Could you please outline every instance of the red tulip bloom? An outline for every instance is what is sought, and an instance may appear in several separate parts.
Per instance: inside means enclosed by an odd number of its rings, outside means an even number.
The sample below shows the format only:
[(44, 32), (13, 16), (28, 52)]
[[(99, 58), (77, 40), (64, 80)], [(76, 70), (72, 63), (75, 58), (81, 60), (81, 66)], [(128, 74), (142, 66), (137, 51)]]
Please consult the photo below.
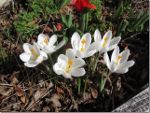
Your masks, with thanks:
[(90, 3), (89, 0), (72, 0), (71, 3), (74, 7), (75, 6), (76, 9), (80, 12), (82, 12), (84, 8), (95, 9), (96, 9), (96, 6), (95, 5)]

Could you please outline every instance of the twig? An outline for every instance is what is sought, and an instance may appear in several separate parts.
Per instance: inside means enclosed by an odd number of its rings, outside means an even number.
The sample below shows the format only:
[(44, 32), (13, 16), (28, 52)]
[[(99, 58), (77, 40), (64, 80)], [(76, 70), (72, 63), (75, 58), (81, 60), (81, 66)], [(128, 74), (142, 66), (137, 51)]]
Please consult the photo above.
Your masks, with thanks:
[(1, 99), (1, 104), (0, 105), (5, 101), (11, 97), (17, 94), (15, 93), (7, 97), (2, 100)]
[(43, 33), (48, 25), (50, 21), (50, 18), (49, 18), (42, 32)]
[(9, 84), (0, 84), (0, 86), (4, 86), (13, 87), (13, 85)]
[(47, 92), (42, 95), (42, 97), (41, 97), (28, 107), (27, 108), (26, 110), (29, 110), (32, 106), (36, 104), (43, 98), (48, 94), (49, 94), (49, 90), (48, 88)]

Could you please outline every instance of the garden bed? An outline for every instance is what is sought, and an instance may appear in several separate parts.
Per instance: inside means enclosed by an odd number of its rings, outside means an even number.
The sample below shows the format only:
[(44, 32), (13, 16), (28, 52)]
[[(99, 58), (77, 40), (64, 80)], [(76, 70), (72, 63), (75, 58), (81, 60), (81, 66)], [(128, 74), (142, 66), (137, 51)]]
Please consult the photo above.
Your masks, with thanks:
[[(138, 0), (139, 1), (131, 0), (94, 0), (90, 2), (95, 6), (90, 6), (91, 10), (87, 8), (79, 12), (72, 4), (71, 6), (69, 0), (43, 0), (43, 4), (38, 1), (40, 0), (25, 0), (22, 2), (19, 0), (13, 0), (9, 5), (0, 9), (0, 112), (8, 111), (41, 111), (45, 112), (52, 111), (96, 111), (100, 112), (105, 111), (112, 111), (125, 102), (148, 87), (149, 81), (149, 30), (148, 22), (149, 18), (148, 11), (148, 1)], [(85, 60), (86, 64), (84, 67), (86, 71), (85, 76), (77, 78), (73, 76), (73, 79), (67, 79), (62, 76), (57, 75), (55, 71), (47, 71), (48, 68), (57, 61), (58, 54), (65, 54), (66, 49), (71, 48), (71, 38), (74, 32), (78, 32), (80, 35), (89, 32), (93, 39), (94, 31), (98, 28), (102, 35), (109, 30), (112, 30), (113, 36), (121, 36), (121, 41), (117, 44), (121, 52), (127, 47), (131, 52), (129, 59), (134, 60), (135, 64), (131, 67), (127, 73), (121, 74), (112, 73), (102, 89), (102, 78), (109, 70), (106, 65), (103, 64), (103, 54), (99, 57), (97, 53)], [(44, 65), (40, 64), (33, 68), (27, 68), (18, 56), (24, 51), (22, 47), (24, 43), (28, 43), (32, 44), (37, 41), (37, 37), (41, 33), (47, 34), (51, 37), (55, 33), (58, 37), (58, 41), (65, 40), (66, 44), (56, 52), (51, 55), (51, 59), (44, 61)], [(97, 64), (94, 72), (92, 68), (97, 58), (100, 60)], [(107, 55), (111, 55), (111, 50)], [(49, 67), (45, 67), (46, 63)]]

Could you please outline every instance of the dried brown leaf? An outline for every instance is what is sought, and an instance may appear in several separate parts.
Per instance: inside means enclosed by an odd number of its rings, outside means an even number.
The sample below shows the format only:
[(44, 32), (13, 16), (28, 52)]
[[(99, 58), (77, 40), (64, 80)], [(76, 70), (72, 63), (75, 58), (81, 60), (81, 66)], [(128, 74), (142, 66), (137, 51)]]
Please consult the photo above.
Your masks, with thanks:
[(11, 75), (10, 79), (12, 85), (16, 85), (20, 82), (19, 81), (17, 78), (20, 72), (18, 71), (14, 71), (16, 72), (13, 72), (12, 77)]
[(13, 88), (11, 87), (4, 86), (0, 86), (0, 95), (4, 96), (8, 96), (13, 92)]
[(61, 105), (61, 104), (59, 100), (61, 98), (56, 94), (54, 94), (50, 99), (51, 103), (52, 101), (52, 106), (56, 109), (62, 106)]
[(12, 79), (12, 80), (11, 84), (15, 84), (15, 85), (19, 83), (18, 79), (17, 79), (15, 75)]
[(98, 91), (96, 89), (92, 88), (91, 89), (91, 94), (94, 99), (96, 99), (98, 96)]
[(121, 83), (121, 77), (119, 77), (116, 83), (117, 89), (119, 92), (122, 86)]
[(64, 90), (62, 88), (58, 87), (56, 87), (57, 94), (64, 94)]
[(84, 101), (83, 99), (84, 103), (86, 101), (91, 100), (91, 98), (92, 98), (90, 93), (85, 92), (83, 95), (83, 96)]
[(41, 91), (37, 90), (33, 96), (33, 97), (36, 102), (39, 98), (40, 100), (41, 95), (42, 96), (41, 92), (42, 93)]
[(16, 85), (15, 87), (15, 91), (17, 96), (22, 97), (24, 94), (24, 92), (22, 88), (20, 87), (22, 86)]
[(42, 112), (46, 112), (50, 111), (50, 109), (47, 105), (45, 108), (44, 106)]
[(20, 97), (21, 102), (24, 104), (26, 103), (26, 96), (21, 96), (23, 97)]

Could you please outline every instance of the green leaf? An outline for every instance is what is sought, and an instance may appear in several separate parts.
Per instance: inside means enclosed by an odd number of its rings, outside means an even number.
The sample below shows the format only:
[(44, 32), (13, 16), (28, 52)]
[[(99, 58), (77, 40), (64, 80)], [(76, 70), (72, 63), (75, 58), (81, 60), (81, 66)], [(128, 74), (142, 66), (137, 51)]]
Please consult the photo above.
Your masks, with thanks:
[(61, 15), (62, 19), (62, 21), (67, 27), (67, 20), (65, 16)]
[(121, 2), (120, 7), (119, 6), (116, 12), (116, 17), (118, 17), (122, 15), (123, 13), (124, 7), (123, 6), (123, 2)]
[(71, 14), (69, 15), (68, 24), (69, 29), (72, 25), (72, 22), (73, 18)]
[(65, 6), (66, 5), (71, 1), (69, 0), (62, 0), (62, 2), (60, 6), (61, 7)]
[[(132, 25), (131, 23), (128, 29), (128, 31), (132, 31), (130, 32), (135, 31), (141, 31), (145, 28), (141, 26), (145, 26), (144, 25), (149, 19), (149, 15), (146, 13), (140, 13), (137, 17), (137, 18), (133, 23)], [(143, 28), (143, 29), (142, 30), (142, 28)]]
[(100, 89), (100, 92), (102, 92), (106, 83), (106, 79), (102, 77), (101, 76), (100, 87), (99, 85)]

